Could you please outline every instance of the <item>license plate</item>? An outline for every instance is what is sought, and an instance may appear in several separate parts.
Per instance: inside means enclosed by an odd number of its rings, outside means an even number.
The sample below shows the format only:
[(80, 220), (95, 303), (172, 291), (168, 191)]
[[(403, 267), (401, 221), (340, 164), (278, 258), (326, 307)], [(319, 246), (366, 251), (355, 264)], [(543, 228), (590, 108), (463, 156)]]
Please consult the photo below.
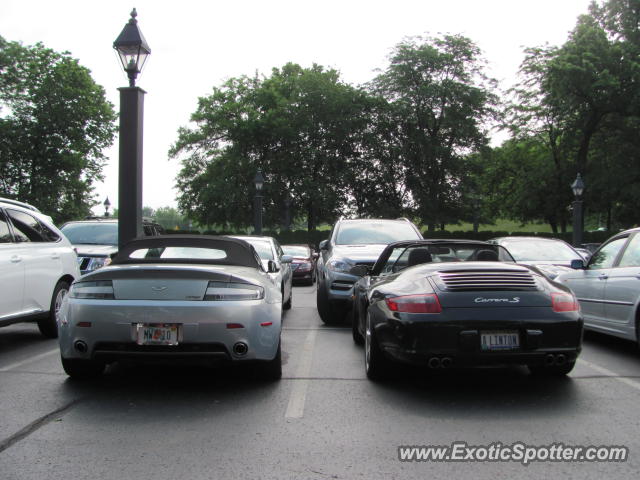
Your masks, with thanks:
[(494, 332), (481, 332), (481, 350), (486, 351), (514, 350), (519, 348), (519, 336), (518, 332), (504, 331), (496, 331)]
[(136, 331), (136, 343), (139, 345), (178, 345), (178, 324), (137, 324)]

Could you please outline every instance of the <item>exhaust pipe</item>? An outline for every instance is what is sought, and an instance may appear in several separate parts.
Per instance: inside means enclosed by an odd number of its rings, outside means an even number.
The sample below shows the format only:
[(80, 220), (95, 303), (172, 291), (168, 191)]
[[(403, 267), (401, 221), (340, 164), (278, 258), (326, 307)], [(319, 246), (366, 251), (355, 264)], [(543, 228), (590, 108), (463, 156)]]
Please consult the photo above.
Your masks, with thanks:
[(547, 354), (544, 361), (545, 365), (546, 366), (552, 366), (556, 361), (555, 356), (552, 354), (548, 354), (548, 356)]
[(441, 366), (441, 360), (437, 357), (431, 357), (428, 361), (428, 366), (433, 369), (438, 368)]
[(566, 362), (566, 356), (563, 354), (558, 354), (556, 358), (555, 364), (558, 365), (564, 365)]
[(448, 357), (444, 357), (441, 361), (441, 367), (444, 368), (449, 368), (452, 364), (452, 358)]
[(81, 353), (85, 353), (88, 351), (88, 347), (86, 343), (83, 341), (79, 340), (75, 342), (74, 343), (74, 347), (77, 352)]
[(242, 356), (246, 355), (248, 351), (248, 347), (246, 343), (242, 342), (238, 342), (234, 344), (232, 349), (234, 354), (237, 356)]

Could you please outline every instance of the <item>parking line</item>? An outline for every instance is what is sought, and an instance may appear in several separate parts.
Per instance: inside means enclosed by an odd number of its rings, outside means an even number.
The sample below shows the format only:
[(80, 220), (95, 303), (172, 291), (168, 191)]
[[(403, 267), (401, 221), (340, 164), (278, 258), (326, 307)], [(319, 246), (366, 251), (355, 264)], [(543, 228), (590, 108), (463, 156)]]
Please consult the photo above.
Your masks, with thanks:
[(22, 361), (11, 364), (0, 368), (0, 372), (5, 372), (19, 367), (23, 365), (31, 363), (51, 355), (59, 352), (59, 348), (57, 347), (53, 349), (32, 357), (30, 357)]
[(310, 330), (302, 347), (302, 353), (298, 365), (295, 378), (302, 380), (294, 382), (288, 405), (285, 414), (285, 418), (303, 418), (305, 403), (313, 357), (313, 351), (318, 330)]
[(587, 361), (580, 358), (578, 362), (592, 369), (601, 373), (606, 376), (611, 377), (621, 382), (638, 390), (640, 390), (640, 383), (631, 379), (624, 377), (617, 373), (600, 366)]

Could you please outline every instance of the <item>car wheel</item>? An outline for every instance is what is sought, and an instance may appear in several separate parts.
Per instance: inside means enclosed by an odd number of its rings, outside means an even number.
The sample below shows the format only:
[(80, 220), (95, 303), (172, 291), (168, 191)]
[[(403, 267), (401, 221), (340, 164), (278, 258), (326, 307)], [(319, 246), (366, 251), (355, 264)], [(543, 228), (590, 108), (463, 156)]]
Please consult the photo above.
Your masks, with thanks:
[(354, 302), (354, 306), (352, 309), (352, 336), (353, 340), (356, 345), (364, 345), (364, 338), (359, 331), (359, 313), (356, 307)]
[(562, 376), (566, 375), (572, 371), (575, 365), (575, 361), (571, 361), (573, 362), (568, 362), (562, 365), (540, 366), (539, 365), (533, 366), (527, 366), (532, 374), (538, 376)]
[(261, 362), (259, 368), (261, 377), (267, 380), (273, 381), (280, 380), (282, 376), (281, 349), (281, 342), (279, 342), (276, 355), (273, 360)]
[(322, 321), (326, 324), (331, 325), (337, 324), (343, 318), (336, 314), (328, 298), (328, 295), (325, 288), (323, 283), (318, 282), (317, 287), (317, 297), (316, 299), (317, 309)]
[(366, 328), (364, 342), (365, 346), (364, 350), (366, 375), (370, 380), (377, 381), (385, 380), (389, 377), (391, 366), (389, 361), (384, 355), (378, 344), (373, 328), (370, 314), (367, 312)]
[(105, 368), (105, 364), (94, 360), (76, 359), (67, 359), (61, 357), (62, 366), (67, 375), (74, 379), (82, 380), (86, 380), (97, 377), (103, 374)]
[[(292, 305), (292, 296), (293, 292), (292, 288), (291, 288), (289, 297), (287, 301), (283, 303), (283, 310), (287, 310), (291, 309)], [(283, 299), (284, 297), (284, 287), (283, 289)]]
[(45, 317), (38, 320), (37, 325), (42, 335), (48, 338), (58, 338), (58, 316), (62, 303), (70, 288), (69, 284), (65, 281), (59, 281), (54, 289), (50, 305), (49, 314)]

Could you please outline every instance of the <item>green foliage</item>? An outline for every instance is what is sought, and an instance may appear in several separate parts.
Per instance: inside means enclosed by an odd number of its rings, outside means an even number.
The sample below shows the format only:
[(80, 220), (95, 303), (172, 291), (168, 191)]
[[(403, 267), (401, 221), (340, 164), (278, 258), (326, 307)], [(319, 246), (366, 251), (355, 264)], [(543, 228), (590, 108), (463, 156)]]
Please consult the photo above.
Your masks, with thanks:
[(389, 102), (391, 119), (386, 125), (394, 125), (395, 145), (391, 145), (403, 168), (399, 170), (398, 183), (406, 187), (417, 208), (418, 216), (430, 226), (459, 219), (464, 204), (469, 203), (464, 194), (472, 194), (467, 186), (469, 170), (464, 157), (483, 149), (488, 143), (487, 126), (490, 121), (496, 119), (497, 96), (492, 92), (496, 82), (484, 76), (484, 64), (477, 46), (469, 39), (462, 36), (445, 35), (440, 38), (414, 38), (399, 44), (394, 50), (388, 68), (371, 83), (373, 90)]
[(106, 161), (103, 150), (112, 144), (116, 129), (114, 107), (106, 100), (104, 89), (93, 81), (89, 71), (66, 53), (58, 53), (39, 44), (28, 47), (16, 42), (10, 42), (0, 38), (0, 195), (32, 203), (61, 223), (69, 219), (84, 217), (97, 202), (92, 198), (93, 184), (103, 179), (102, 169)]

